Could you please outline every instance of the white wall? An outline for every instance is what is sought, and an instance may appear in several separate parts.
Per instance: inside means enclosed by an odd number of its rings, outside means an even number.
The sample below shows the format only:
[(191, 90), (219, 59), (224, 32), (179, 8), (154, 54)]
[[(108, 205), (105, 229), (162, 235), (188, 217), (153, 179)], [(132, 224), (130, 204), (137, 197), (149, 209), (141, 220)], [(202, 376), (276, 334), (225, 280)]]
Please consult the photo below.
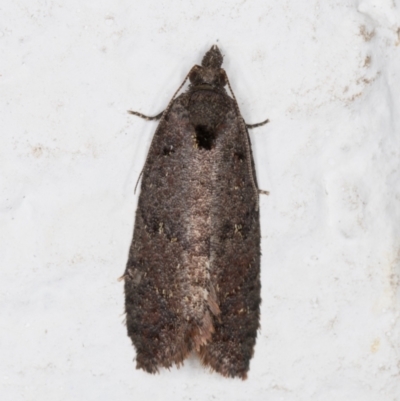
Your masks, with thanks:
[[(19, 0), (0, 5), (0, 267), (0, 400), (96, 400), (202, 400), (387, 401), (400, 399), (400, 250), (399, 243), (400, 195), (399, 172), (400, 150), (400, 0), (255, 1), (79, 0)], [(216, 42), (225, 55), (224, 65), (248, 124), (270, 118), (271, 123), (251, 132), (260, 187), (272, 193), (261, 199), (262, 227), (262, 323), (248, 381), (232, 380), (207, 372), (194, 357), (189, 359), (183, 368), (164, 371), (154, 377), (135, 369), (134, 352), (123, 323), (123, 284), (116, 279), (124, 272), (137, 198), (133, 191), (156, 125), (126, 114), (128, 108), (152, 115), (162, 111), (192, 65)]]

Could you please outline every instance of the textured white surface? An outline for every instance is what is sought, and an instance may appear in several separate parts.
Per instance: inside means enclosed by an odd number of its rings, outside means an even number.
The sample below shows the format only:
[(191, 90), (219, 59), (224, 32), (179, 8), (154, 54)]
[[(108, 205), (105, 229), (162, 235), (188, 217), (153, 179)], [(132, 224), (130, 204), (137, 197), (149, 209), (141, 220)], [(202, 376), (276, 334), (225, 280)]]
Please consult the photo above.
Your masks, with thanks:
[[(384, 401), (400, 400), (400, 165), (400, 0), (253, 1), (119, 0), (84, 1), (20, 0), (0, 5), (0, 194), (0, 325), (0, 400), (225, 400)], [(123, 273), (131, 238), (137, 195), (132, 194), (156, 125), (126, 114), (128, 108), (152, 115), (162, 111), (192, 65), (200, 62), (205, 51), (216, 42), (225, 55), (224, 65), (248, 124), (270, 117), (270, 124), (251, 132), (260, 187), (272, 193), (261, 198), (262, 228), (262, 323), (248, 381), (225, 379), (202, 368), (194, 357), (182, 367), (153, 376), (134, 369), (134, 351), (123, 324), (123, 284), (116, 279)]]

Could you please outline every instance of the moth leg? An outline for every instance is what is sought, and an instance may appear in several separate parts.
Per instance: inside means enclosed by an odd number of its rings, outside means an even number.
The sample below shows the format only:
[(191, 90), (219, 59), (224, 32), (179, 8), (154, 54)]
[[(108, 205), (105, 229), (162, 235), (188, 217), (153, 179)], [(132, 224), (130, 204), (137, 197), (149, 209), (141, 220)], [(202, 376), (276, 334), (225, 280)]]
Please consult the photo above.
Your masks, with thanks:
[(164, 111), (155, 116), (147, 116), (141, 113), (135, 111), (129, 110), (128, 109), (128, 113), (134, 115), (135, 115), (149, 121), (154, 120), (159, 120), (162, 116), (164, 112)]
[(249, 129), (255, 128), (266, 124), (269, 122), (269, 119), (267, 119), (264, 121), (259, 123), (253, 124), (247, 124), (246, 122), (246, 127)]
[(260, 190), (259, 188), (258, 192), (259, 190), (259, 194), (265, 195), (269, 195), (270, 194), (269, 191), (265, 190)]

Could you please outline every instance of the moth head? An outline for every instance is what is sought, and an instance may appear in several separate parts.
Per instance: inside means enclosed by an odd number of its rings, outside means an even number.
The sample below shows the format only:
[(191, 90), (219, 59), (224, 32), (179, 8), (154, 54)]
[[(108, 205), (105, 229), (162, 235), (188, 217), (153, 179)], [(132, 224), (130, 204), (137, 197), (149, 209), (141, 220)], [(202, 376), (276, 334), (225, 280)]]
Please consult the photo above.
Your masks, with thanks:
[(219, 49), (216, 45), (213, 45), (209, 51), (204, 55), (202, 62), (202, 66), (206, 68), (219, 69), (221, 68), (223, 60), (223, 57)]
[(196, 86), (197, 85), (208, 84), (215, 87), (222, 87), (226, 85), (226, 73), (221, 67), (223, 61), (223, 57), (219, 49), (216, 45), (213, 45), (209, 51), (204, 55), (201, 66), (195, 66), (191, 73), (189, 77), (191, 83)]

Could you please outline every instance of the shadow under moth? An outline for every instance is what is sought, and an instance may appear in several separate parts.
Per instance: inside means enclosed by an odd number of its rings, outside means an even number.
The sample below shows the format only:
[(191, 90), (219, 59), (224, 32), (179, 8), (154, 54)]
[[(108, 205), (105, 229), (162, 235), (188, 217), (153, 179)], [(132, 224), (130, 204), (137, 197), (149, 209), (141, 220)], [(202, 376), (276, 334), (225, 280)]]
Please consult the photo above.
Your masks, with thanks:
[[(195, 352), (204, 365), (228, 377), (246, 378), (254, 348), (259, 325), (260, 305), (260, 247), (259, 192), (257, 182), (250, 141), (247, 129), (266, 124), (268, 120), (258, 124), (245, 125), (225, 71), (221, 68), (223, 57), (217, 46), (212, 46), (203, 58), (201, 66), (194, 65), (164, 111), (154, 118), (135, 112), (129, 113), (148, 119), (160, 119), (142, 173), (142, 181), (129, 257), (123, 278), (125, 282), (125, 305), (127, 330), (136, 350), (137, 367), (153, 374), (161, 367), (169, 368), (174, 364), (181, 365), (190, 352)], [(187, 90), (177, 96), (187, 79), (191, 82)], [(232, 97), (228, 95), (225, 86), (229, 88)]]

